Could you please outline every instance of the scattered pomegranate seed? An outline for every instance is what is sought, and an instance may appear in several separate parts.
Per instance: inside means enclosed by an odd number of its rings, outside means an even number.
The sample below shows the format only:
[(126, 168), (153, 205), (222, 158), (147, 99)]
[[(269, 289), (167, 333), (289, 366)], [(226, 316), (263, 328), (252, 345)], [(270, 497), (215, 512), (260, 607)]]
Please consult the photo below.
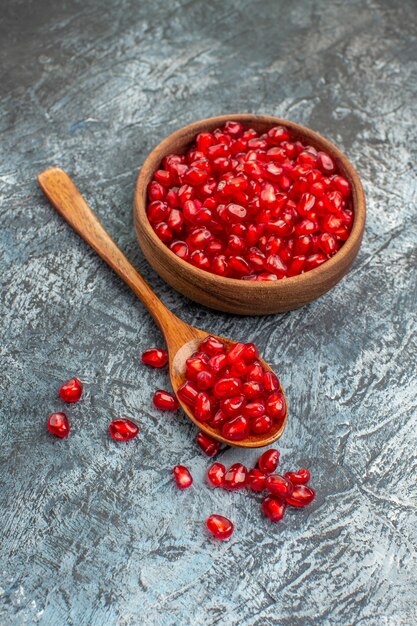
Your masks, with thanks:
[(222, 487), (224, 483), (224, 478), (226, 473), (226, 469), (224, 465), (216, 462), (209, 467), (207, 471), (207, 478), (210, 484), (215, 487)]
[(295, 485), (300, 484), (305, 484), (309, 482), (310, 478), (310, 471), (306, 468), (302, 468), (294, 472), (287, 472), (284, 476)]
[(70, 403), (77, 402), (81, 397), (83, 389), (83, 386), (81, 382), (78, 378), (71, 378), (60, 387), (59, 392), (59, 397), (66, 402)]
[(149, 220), (158, 237), (180, 258), (196, 267), (220, 276), (257, 281), (281, 280), (315, 269), (332, 257), (349, 237), (353, 221), (351, 184), (339, 172), (334, 160), (329, 154), (299, 141), (292, 142), (289, 130), (282, 126), (272, 127), (265, 135), (243, 127), (239, 122), (229, 121), (221, 128), (198, 134), (185, 155), (167, 155), (149, 183), (147, 212)]
[(262, 510), (266, 517), (267, 517), (273, 522), (277, 522), (281, 520), (284, 516), (286, 507), (286, 503), (280, 499), (276, 497), (271, 495), (266, 497), (263, 501), (261, 505)]
[(218, 453), (220, 449), (220, 442), (207, 435), (201, 431), (196, 435), (196, 441), (201, 449), (207, 456), (212, 457)]
[(207, 528), (212, 535), (216, 538), (220, 540), (225, 540), (229, 539), (232, 534), (234, 530), (234, 526), (232, 522), (227, 518), (221, 515), (213, 514), (208, 517), (206, 521)]
[(193, 483), (193, 479), (191, 474), (187, 467), (180, 465), (176, 465), (173, 469), (174, 478), (179, 489), (186, 489), (190, 487)]
[(293, 484), (289, 480), (282, 476), (278, 474), (272, 474), (267, 477), (265, 485), (267, 489), (271, 494), (284, 499), (291, 496), (293, 492)]
[(290, 505), (296, 507), (301, 507), (309, 505), (314, 499), (316, 495), (315, 490), (308, 486), (303, 484), (296, 484), (291, 495), (286, 498), (286, 502)]
[(51, 414), (48, 418), (47, 425), (48, 430), (54, 435), (60, 438), (64, 438), (68, 436), (70, 431), (70, 425), (67, 416), (64, 412), (59, 412)]
[(152, 367), (159, 368), (165, 366), (168, 361), (168, 354), (166, 350), (156, 348), (152, 348), (145, 351), (142, 355), (142, 359), (143, 363)]
[(271, 474), (275, 471), (278, 466), (280, 454), (278, 450), (274, 449), (269, 449), (262, 454), (258, 460), (257, 464), (259, 469), (266, 474)]
[(174, 410), (178, 409), (179, 405), (178, 401), (174, 395), (166, 391), (162, 390), (157, 390), (153, 397), (153, 402), (156, 408), (163, 410)]
[(245, 466), (239, 463), (235, 463), (228, 469), (224, 477), (224, 487), (228, 490), (232, 491), (240, 489), (246, 486), (248, 474), (248, 472)]
[(137, 424), (130, 420), (126, 418), (117, 418), (110, 423), (108, 428), (110, 435), (114, 440), (119, 441), (128, 441), (136, 437), (140, 430)]
[(253, 468), (248, 474), (247, 481), (247, 485), (254, 491), (260, 492), (264, 490), (267, 476), (257, 468)]

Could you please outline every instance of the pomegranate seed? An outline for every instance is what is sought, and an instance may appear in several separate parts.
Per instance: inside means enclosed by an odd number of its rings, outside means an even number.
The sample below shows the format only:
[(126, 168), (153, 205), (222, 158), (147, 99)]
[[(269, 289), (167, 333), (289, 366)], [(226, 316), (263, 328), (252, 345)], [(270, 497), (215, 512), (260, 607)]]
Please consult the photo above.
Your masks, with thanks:
[(194, 406), (195, 404), (198, 393), (199, 393), (195, 385), (191, 381), (187, 381), (178, 388), (177, 395), (183, 402), (190, 406)]
[(194, 406), (194, 414), (197, 419), (202, 422), (205, 422), (210, 420), (212, 416), (212, 406), (211, 402), (210, 397), (206, 392), (200, 391), (197, 395)]
[[(249, 419), (252, 419), (264, 415), (266, 410), (265, 406), (262, 402), (258, 401), (252, 401), (247, 403), (243, 410), (243, 415)], [(244, 396), (241, 397), (244, 399)]]
[(227, 360), (229, 364), (231, 364), (235, 363), (241, 359), (244, 355), (246, 348), (245, 344), (241, 343), (235, 343), (230, 350), (227, 355)]
[(227, 358), (226, 354), (218, 354), (212, 357), (211, 357), (208, 363), (209, 369), (215, 373), (219, 373), (222, 369), (226, 367), (227, 363)]
[(222, 487), (224, 483), (224, 478), (226, 473), (226, 469), (224, 465), (220, 463), (216, 462), (209, 467), (207, 471), (207, 478), (210, 484), (215, 487)]
[(175, 410), (179, 408), (179, 404), (178, 401), (174, 395), (166, 391), (162, 390), (157, 390), (153, 397), (153, 402), (156, 408), (163, 410)]
[(248, 487), (254, 491), (260, 492), (264, 490), (266, 481), (266, 475), (258, 469), (254, 468), (254, 469), (250, 470), (247, 477), (247, 483)]
[(145, 351), (142, 355), (142, 359), (143, 363), (152, 367), (159, 368), (164, 367), (168, 361), (168, 354), (165, 350), (156, 348), (152, 348)]
[(279, 460), (280, 455), (278, 450), (274, 449), (269, 449), (262, 454), (258, 460), (257, 466), (263, 473), (267, 474), (271, 474), (275, 471), (278, 466)]
[(244, 406), (246, 401), (244, 395), (238, 394), (240, 395), (233, 396), (225, 399), (221, 401), (221, 408), (227, 416), (233, 416), (238, 414), (242, 410)]
[(263, 374), (263, 385), (266, 392), (271, 392), (275, 391), (279, 389), (280, 385), (278, 378), (273, 372), (269, 371), (268, 371)]
[(220, 443), (216, 440), (201, 431), (196, 435), (196, 441), (200, 448), (207, 456), (211, 457), (215, 455), (219, 452), (220, 448)]
[(208, 517), (206, 521), (206, 525), (208, 530), (215, 538), (223, 541), (229, 539), (233, 533), (234, 529), (233, 523), (227, 518), (223, 516), (215, 514), (213, 514)]
[(223, 424), (222, 429), (222, 435), (227, 439), (234, 441), (238, 441), (244, 439), (249, 435), (250, 431), (250, 427), (248, 419), (245, 416), (241, 415), (231, 419)]
[(81, 382), (78, 378), (72, 378), (66, 382), (60, 387), (59, 391), (59, 395), (61, 399), (69, 403), (77, 402), (81, 397), (83, 389), (83, 386)]
[(267, 414), (274, 419), (284, 419), (286, 412), (286, 405), (284, 397), (279, 391), (271, 393), (267, 400), (266, 405)]
[(252, 381), (260, 383), (263, 383), (264, 377), (264, 373), (262, 365), (259, 363), (253, 363), (248, 369), (246, 373), (246, 377), (247, 381)]
[(247, 468), (243, 465), (239, 463), (235, 463), (228, 469), (224, 477), (224, 487), (228, 490), (233, 491), (241, 489), (245, 487), (247, 483), (248, 473)]
[(249, 399), (254, 399), (260, 397), (263, 393), (264, 389), (262, 384), (253, 380), (251, 380), (244, 383), (242, 387), (242, 392), (245, 397)]
[(212, 336), (208, 336), (200, 345), (200, 350), (204, 352), (210, 356), (214, 356), (225, 351), (225, 346), (221, 341), (216, 338)]
[(108, 428), (110, 435), (114, 440), (119, 441), (128, 441), (136, 437), (140, 430), (137, 424), (130, 420), (126, 418), (119, 418), (114, 420), (110, 423)]
[(286, 507), (286, 503), (274, 496), (267, 496), (263, 501), (261, 505), (262, 510), (266, 517), (267, 517), (273, 522), (277, 522), (281, 520), (284, 516)]
[(294, 472), (287, 472), (284, 476), (295, 485), (300, 484), (305, 484), (309, 482), (310, 478), (310, 471), (306, 468), (302, 468)]
[(58, 412), (51, 414), (48, 418), (47, 423), (47, 427), (50, 432), (54, 435), (60, 438), (64, 438), (68, 436), (70, 431), (70, 425), (67, 416), (64, 412)]
[(189, 250), (188, 246), (185, 242), (181, 241), (174, 241), (170, 246), (170, 250), (180, 258), (187, 260), (189, 256)]
[(221, 427), (226, 421), (230, 419), (230, 416), (225, 413), (220, 408), (215, 414), (213, 418), (210, 421), (210, 425), (214, 428), (221, 429)]
[(179, 489), (186, 489), (190, 487), (193, 483), (193, 479), (191, 474), (187, 467), (180, 465), (176, 465), (173, 469), (173, 473), (176, 484)]
[(278, 474), (271, 474), (266, 480), (266, 487), (269, 492), (273, 495), (277, 496), (284, 499), (292, 495), (293, 489), (293, 484), (289, 480), (282, 476)]
[(263, 415), (255, 418), (251, 420), (250, 425), (251, 432), (254, 434), (266, 434), (271, 430), (273, 423), (272, 419), (267, 415)]
[(308, 486), (304, 484), (295, 484), (293, 490), (292, 495), (286, 498), (286, 502), (290, 505), (296, 507), (301, 507), (309, 505), (314, 499), (316, 495), (315, 490)]
[(216, 383), (214, 387), (214, 395), (219, 398), (225, 398), (233, 396), (239, 394), (242, 387), (242, 384), (239, 378), (233, 377), (226, 377), (224, 378), (220, 378)]
[(206, 390), (210, 388), (214, 385), (215, 381), (215, 377), (212, 372), (203, 370), (198, 373), (196, 377), (196, 383), (199, 390)]

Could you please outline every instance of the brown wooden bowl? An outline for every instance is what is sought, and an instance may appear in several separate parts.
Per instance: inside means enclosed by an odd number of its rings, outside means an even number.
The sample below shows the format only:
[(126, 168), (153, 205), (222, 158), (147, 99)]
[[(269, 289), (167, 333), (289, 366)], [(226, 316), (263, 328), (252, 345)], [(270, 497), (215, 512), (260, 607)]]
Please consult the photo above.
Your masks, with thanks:
[[(300, 307), (314, 300), (333, 288), (349, 269), (358, 253), (364, 230), (366, 209), (364, 192), (357, 172), (346, 156), (330, 142), (317, 133), (299, 124), (276, 117), (248, 114), (231, 114), (204, 119), (183, 127), (167, 137), (149, 154), (138, 175), (134, 197), (134, 221), (138, 239), (145, 256), (155, 271), (169, 284), (185, 296), (208, 307), (222, 311), (242, 315), (261, 315), (287, 311)], [(354, 221), (350, 236), (341, 249), (330, 259), (317, 268), (297, 276), (269, 282), (246, 281), (237, 279), (221, 277), (197, 268), (176, 256), (155, 234), (146, 214), (147, 188), (154, 172), (167, 154), (184, 153), (199, 132), (212, 131), (229, 120), (239, 121), (263, 133), (274, 125), (283, 125), (290, 129), (292, 139), (306, 141), (317, 149), (328, 152), (334, 160), (339, 170), (351, 183)]]

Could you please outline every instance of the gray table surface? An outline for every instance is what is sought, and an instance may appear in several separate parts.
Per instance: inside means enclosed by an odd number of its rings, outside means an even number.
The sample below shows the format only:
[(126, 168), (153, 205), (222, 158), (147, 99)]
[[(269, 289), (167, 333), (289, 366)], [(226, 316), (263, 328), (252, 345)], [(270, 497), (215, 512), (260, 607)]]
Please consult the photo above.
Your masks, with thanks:
[[(4, 0), (0, 12), (0, 170), (2, 315), (1, 320), (1, 504), (0, 623), (6, 625), (284, 626), (325, 625), (416, 625), (416, 415), (415, 411), (416, 197), (416, 1), (216, 1)], [(194, 304), (165, 285), (149, 267), (136, 243), (132, 219), (132, 197), (136, 174), (146, 155), (167, 133), (195, 119), (228, 112), (272, 113), (307, 125), (329, 137), (348, 154), (363, 178), (369, 209), (365, 240), (352, 271), (335, 290), (301, 310), (265, 318), (240, 318), (210, 311)], [(50, 207), (37, 187), (35, 174), (53, 163), (66, 168), (120, 245), (170, 308), (187, 322), (229, 337), (254, 340), (280, 375), (289, 397), (290, 418), (280, 445), (283, 470), (308, 465), (319, 496), (308, 511), (290, 511), (278, 526), (261, 517), (258, 497), (209, 490), (203, 483), (208, 461), (194, 444), (195, 428), (180, 414), (163, 414), (150, 405), (153, 389), (167, 386), (167, 373), (143, 368), (139, 356), (144, 349), (161, 343), (161, 336), (143, 306)], [(73, 428), (68, 440), (56, 440), (46, 433), (46, 415), (63, 407), (56, 394), (60, 383), (75, 374), (86, 382), (84, 400), (68, 409)], [(115, 416), (137, 417), (143, 429), (138, 440), (120, 446), (107, 437), (107, 423)], [(228, 544), (212, 541), (204, 532), (203, 521), (212, 511), (231, 516), (237, 528)], [(170, 471), (178, 461), (189, 465), (196, 483), (188, 492), (177, 492)], [(219, 455), (219, 461), (254, 463), (258, 453), (227, 449)]]

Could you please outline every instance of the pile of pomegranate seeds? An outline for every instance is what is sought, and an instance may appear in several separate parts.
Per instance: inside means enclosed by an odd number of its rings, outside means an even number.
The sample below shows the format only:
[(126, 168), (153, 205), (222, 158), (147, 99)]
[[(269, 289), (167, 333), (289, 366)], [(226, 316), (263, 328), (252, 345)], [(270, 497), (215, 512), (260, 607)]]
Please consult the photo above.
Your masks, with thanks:
[(229, 491), (235, 491), (247, 488), (256, 492), (268, 491), (269, 495), (262, 501), (261, 506), (263, 512), (271, 521), (276, 522), (283, 518), (287, 504), (296, 507), (304, 507), (311, 503), (316, 495), (314, 489), (306, 485), (310, 477), (310, 473), (305, 467), (295, 472), (288, 472), (284, 476), (274, 473), (279, 463), (279, 452), (275, 449), (270, 449), (263, 453), (258, 460), (257, 467), (249, 471), (242, 463), (235, 463), (227, 470), (222, 463), (214, 463), (207, 469), (207, 480), (210, 486), (223, 488)]
[(228, 351), (227, 346), (213, 336), (208, 336), (199, 346), (198, 350), (186, 360), (185, 382), (179, 387), (177, 395), (192, 411), (198, 421), (207, 423), (229, 440), (237, 441), (247, 438), (250, 434), (261, 435), (267, 434), (276, 422), (282, 421), (286, 414), (286, 404), (279, 380), (274, 373), (265, 369), (259, 359), (258, 350), (253, 343), (235, 343)]
[(59, 397), (66, 402), (71, 403), (79, 401), (81, 397), (83, 389), (83, 386), (81, 382), (78, 378), (72, 378), (66, 382), (60, 387), (59, 392)]
[(247, 280), (268, 281), (291, 277), (316, 268), (334, 255), (349, 237), (353, 222), (350, 182), (338, 172), (335, 162), (330, 155), (300, 141), (292, 141), (289, 130), (279, 125), (262, 135), (252, 128), (245, 129), (241, 123), (229, 121), (222, 128), (199, 134), (185, 155), (173, 154), (166, 156), (149, 184), (147, 214), (155, 233), (177, 256), (199, 268), (220, 276)]

